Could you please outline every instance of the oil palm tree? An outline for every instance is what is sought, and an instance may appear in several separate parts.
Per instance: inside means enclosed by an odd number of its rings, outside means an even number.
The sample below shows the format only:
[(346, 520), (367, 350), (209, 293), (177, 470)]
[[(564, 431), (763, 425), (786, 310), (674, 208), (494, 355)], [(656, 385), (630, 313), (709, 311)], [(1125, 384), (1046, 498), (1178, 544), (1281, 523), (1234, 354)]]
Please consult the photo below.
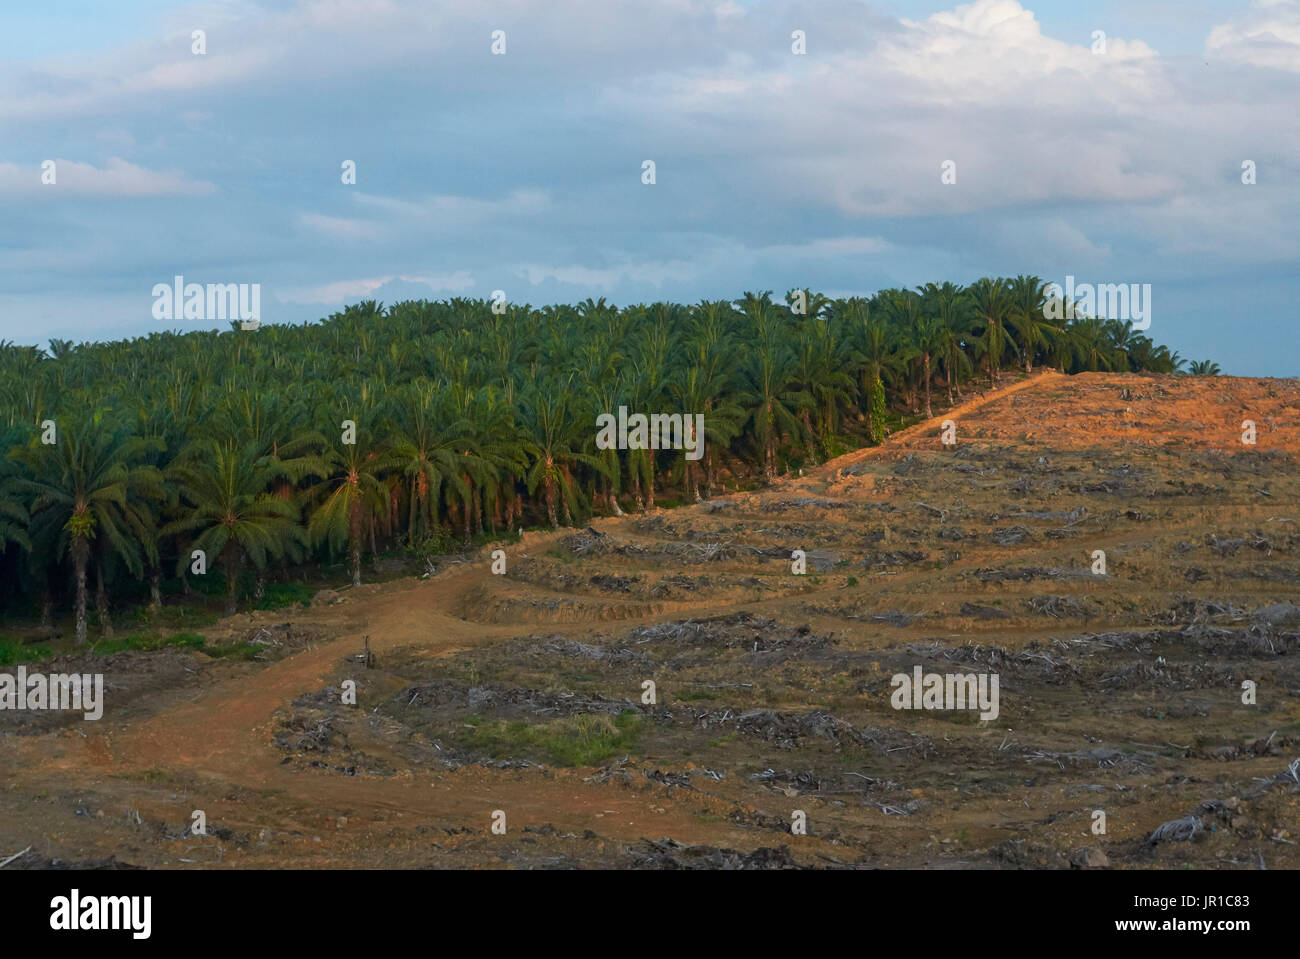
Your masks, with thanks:
[(954, 405), (954, 388), (960, 398), (960, 378), (962, 374), (971, 370), (971, 362), (965, 348), (969, 333), (967, 314), (969, 302), (963, 290), (950, 282), (940, 284), (930, 283), (918, 288), (923, 298), (922, 310), (936, 319), (938, 326), (936, 348), (937, 357), (944, 368), (948, 405)]
[[(51, 341), (48, 350), (0, 342), (0, 458), (15, 446), (13, 485), (0, 476), (0, 538), (20, 546), (0, 551), (5, 603), (34, 592), (49, 612), (61, 568), (82, 575), (80, 602), (84, 624), (85, 576), (93, 574), (104, 629), (115, 588), (144, 567), (155, 604), (161, 599), (162, 571), (191, 549), (184, 529), (167, 525), (193, 517), (197, 503), (181, 494), (176, 475), (200, 465), (191, 445), (217, 442), (260, 465), (247, 497), (271, 496), (306, 515), (288, 521), (307, 536), (318, 561), (343, 546), (358, 577), (362, 549), (378, 550), (381, 537), (420, 538), (445, 523), (469, 537), (504, 520), (512, 528), (527, 512), (568, 524), (598, 499), (616, 510), (621, 489), (652, 503), (666, 482), (688, 499), (710, 494), (720, 467), (773, 480), (783, 457), (831, 455), (840, 430), (879, 443), (893, 403), (933, 412), (934, 376), (943, 375), (951, 404), (976, 363), (994, 384), (1010, 357), (1079, 369), (1179, 371), (1184, 360), (1131, 329), (1081, 320), (1039, 327), (1034, 309), (1043, 290), (1034, 277), (977, 280), (972, 295), (952, 283), (924, 285), (919, 308), (895, 308), (891, 292), (831, 301), (809, 289), (805, 316), (772, 301), (770, 291), (683, 307), (667, 302), (617, 307), (603, 300), (543, 308), (514, 303), (498, 314), (482, 299), (354, 305), (319, 322), (267, 325), (254, 336), (234, 331), (161, 332), (114, 343)], [(594, 414), (626, 405), (654, 414), (670, 403), (679, 412), (705, 414), (703, 461), (664, 451), (593, 450)], [(89, 463), (104, 436), (78, 437), (79, 411), (103, 406), (119, 411), (95, 427), (123, 445), (134, 436), (150, 450), (122, 461), (141, 481), (97, 497), (94, 489), (123, 487)], [(317, 410), (346, 408), (363, 427), (357, 449), (342, 449), (311, 432)], [(60, 447), (28, 448), (32, 426), (50, 418), (60, 423)], [(163, 472), (162, 497), (146, 478), (145, 466)], [(292, 539), (281, 555), (267, 549), (268, 563), (291, 560)], [(933, 337), (921, 326), (932, 318), (939, 328)], [(159, 537), (155, 525), (180, 531)]]
[(97, 411), (87, 416), (68, 417), (56, 426), (54, 443), (45, 445), (37, 435), (25, 446), (15, 448), (13, 454), (27, 473), (15, 481), (14, 489), (28, 496), (31, 518), (29, 533), (32, 543), (55, 557), (71, 560), (75, 581), (75, 637), (78, 646), (87, 642), (87, 568), (97, 545), (101, 563), (111, 554), (135, 576), (142, 575), (144, 559), (155, 546), (152, 540), (153, 527), (144, 502), (161, 496), (161, 476), (156, 468), (141, 463), (153, 442), (136, 437), (112, 421), (106, 411)]
[(897, 369), (898, 360), (888, 326), (881, 309), (872, 309), (865, 301), (857, 300), (850, 303), (849, 310), (852, 317), (855, 346), (858, 356), (866, 423), (872, 442), (878, 445), (884, 437), (884, 420), (887, 408), (885, 382)]
[[(387, 492), (382, 479), (385, 470), (397, 467), (399, 460), (375, 433), (368, 422), (357, 423), (355, 442), (349, 443), (324, 439), (320, 434), (298, 441), (302, 445), (291, 448), (295, 454), (301, 448), (300, 467), (303, 473), (321, 479), (311, 490), (311, 510), (307, 530), (312, 544), (316, 546), (328, 545), (333, 552), (347, 546), (351, 584), (355, 587), (361, 585), (361, 561), (363, 545), (363, 522), (386, 508)], [(314, 452), (307, 452), (311, 445), (316, 447)]]
[(525, 479), (529, 492), (534, 495), (541, 494), (551, 526), (558, 530), (560, 508), (571, 514), (577, 511), (578, 505), (573, 469), (578, 466), (585, 466), (603, 474), (608, 468), (602, 460), (583, 449), (589, 439), (594, 440), (594, 428), (573, 414), (569, 389), (571, 382), (546, 381), (531, 386), (522, 398), (521, 421), (524, 448), (533, 461)]
[(414, 547), (427, 536), (437, 521), (437, 508), (444, 484), (450, 484), (463, 497), (458, 450), (464, 448), (469, 425), (454, 416), (448, 406), (439, 404), (440, 392), (436, 384), (425, 378), (419, 378), (400, 389), (395, 405), (392, 459), (395, 468), (409, 485), (408, 499), (407, 542)]
[(973, 304), (974, 315), (983, 330), (976, 338), (976, 353), (984, 357), (988, 367), (990, 387), (1000, 380), (1002, 358), (1011, 342), (1004, 327), (1014, 308), (1007, 280), (985, 277), (976, 281), (969, 289)]
[[(286, 470), (283, 463), (263, 453), (260, 442), (252, 439), (241, 444), (228, 437), (221, 440), (206, 438), (195, 442), (178, 456), (166, 472), (180, 493), (177, 517), (162, 528), (162, 535), (184, 534), (191, 549), (201, 551), (221, 566), (226, 582), (225, 615), (233, 615), (237, 610), (239, 572), (246, 563), (261, 572), (270, 561), (284, 557), (300, 560), (308, 539), (300, 524), (300, 509), (297, 503), (271, 492), (272, 482)], [(192, 554), (180, 553), (178, 569), (192, 564)]]
[(924, 313), (922, 297), (913, 291), (899, 291), (893, 299), (902, 321), (902, 341), (905, 345), (904, 358), (915, 358), (920, 365), (924, 391), (924, 412), (927, 419), (933, 416), (931, 400), (931, 383), (932, 363), (943, 347), (943, 328), (936, 315)]
[(1039, 351), (1048, 349), (1056, 329), (1054, 323), (1046, 318), (1044, 308), (1047, 286), (1039, 277), (1020, 275), (1008, 282), (1008, 292), (1010, 300), (1010, 311), (1006, 318), (1014, 331), (1018, 340), (1026, 374), (1031, 373), (1033, 360)]
[(1068, 328), (1068, 334), (1071, 338), (1073, 351), (1081, 364), (1089, 371), (1096, 372), (1102, 370), (1111, 371), (1116, 367), (1118, 358), (1107, 333), (1105, 321), (1095, 317), (1083, 317), (1072, 322)]
[[(11, 543), (30, 552), (32, 547), (27, 532), (30, 516), (21, 483), (20, 465), (11, 457), (4, 457), (0, 462), (0, 556)], [(11, 427), (0, 441), (0, 449), (10, 449), (18, 443), (21, 430)]]
[(781, 435), (799, 434), (802, 425), (796, 412), (804, 396), (796, 389), (790, 389), (795, 367), (795, 357), (770, 302), (770, 290), (761, 294), (746, 293), (740, 307), (749, 321), (747, 333), (752, 337), (753, 345), (747, 370), (751, 403), (750, 419), (755, 438), (762, 448), (762, 466), (764, 479), (771, 484), (776, 474), (776, 449)]

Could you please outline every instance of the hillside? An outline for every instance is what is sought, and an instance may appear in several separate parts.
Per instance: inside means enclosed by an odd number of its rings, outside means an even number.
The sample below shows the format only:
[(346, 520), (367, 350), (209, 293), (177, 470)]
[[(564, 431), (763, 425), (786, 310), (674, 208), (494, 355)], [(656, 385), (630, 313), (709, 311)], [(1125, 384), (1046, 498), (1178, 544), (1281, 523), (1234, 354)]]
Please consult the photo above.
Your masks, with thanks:
[[(183, 650), (60, 659), (49, 671), (102, 669), (113, 708), (98, 722), (0, 712), (0, 851), (34, 848), (9, 868), (108, 859), (149, 867), (403, 867), (746, 866), (991, 868), (1300, 866), (1300, 472), (1300, 380), (1047, 373), (996, 390), (886, 440), (760, 490), (525, 537), (506, 549), (506, 574), (493, 575), (488, 549), (431, 577), (319, 594), (310, 609), (235, 615), (206, 632), (209, 642), (263, 644), (267, 656), (249, 663)], [(982, 722), (973, 711), (893, 709), (892, 676), (924, 672), (998, 675), (998, 717)], [(205, 810), (210, 835), (185, 834), (193, 809)], [(344, 679), (356, 681), (357, 706), (339, 702)], [(791, 551), (806, 551), (807, 574), (791, 573)], [(956, 446), (940, 442), (944, 420), (956, 424)], [(1242, 420), (1255, 422), (1257, 443), (1242, 444)], [(506, 813), (506, 835), (490, 832), (494, 810)], [(657, 703), (641, 703), (644, 681), (654, 681)], [(375, 668), (356, 659), (368, 636)], [(1243, 680), (1255, 683), (1254, 704), (1243, 704)], [(790, 834), (802, 811), (809, 835)]]

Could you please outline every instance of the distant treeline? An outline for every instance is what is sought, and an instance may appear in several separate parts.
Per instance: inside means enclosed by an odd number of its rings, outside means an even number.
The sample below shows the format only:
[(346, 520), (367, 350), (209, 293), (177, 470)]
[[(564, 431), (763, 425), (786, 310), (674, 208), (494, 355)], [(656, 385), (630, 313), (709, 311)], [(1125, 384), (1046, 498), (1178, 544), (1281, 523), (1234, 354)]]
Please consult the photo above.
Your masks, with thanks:
[[(1043, 281), (1022, 277), (881, 291), (871, 298), (837, 299), (793, 290), (780, 304), (767, 292), (728, 301), (617, 307), (589, 299), (575, 306), (510, 305), (498, 313), (484, 300), (362, 302), (315, 324), (263, 326), (255, 331), (162, 332), (107, 344), (51, 340), (48, 350), (0, 342), (0, 600), (8, 611), (51, 617), (55, 608), (72, 604), (78, 642), (85, 642), (87, 595), (94, 590), (103, 631), (113, 596), (161, 598), (161, 584), (185, 586), (195, 549), (225, 575), (232, 612), (241, 576), (258, 593), (269, 568), (346, 557), (353, 582), (360, 583), (362, 551), (421, 546), (539, 523), (574, 524), (595, 513), (653, 506), (657, 495), (689, 500), (711, 495), (722, 478), (763, 480), (881, 438), (904, 417), (930, 413), (936, 392), (953, 404), (973, 377), (996, 383), (1008, 369), (1179, 371), (1183, 361), (1125, 323), (1089, 318), (1045, 320)], [(598, 450), (596, 416), (623, 406), (640, 413), (677, 412), (704, 415), (704, 454), (698, 460), (673, 450)]]

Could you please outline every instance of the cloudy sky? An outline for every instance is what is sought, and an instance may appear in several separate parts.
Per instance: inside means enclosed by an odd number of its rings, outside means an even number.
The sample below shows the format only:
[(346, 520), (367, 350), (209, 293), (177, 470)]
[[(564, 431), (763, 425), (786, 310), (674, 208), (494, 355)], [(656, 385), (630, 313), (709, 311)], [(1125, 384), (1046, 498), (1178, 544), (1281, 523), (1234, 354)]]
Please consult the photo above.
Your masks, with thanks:
[[(985, 0), (947, 7), (932, 0), (421, 0), (243, 0), (186, 4), (161, 0), (47, 0), (0, 11), (0, 338), (43, 345), (50, 337), (97, 340), (219, 323), (154, 320), (151, 289), (178, 274), (195, 283), (261, 283), (263, 323), (314, 320), (359, 299), (489, 297), (494, 289), (533, 305), (604, 296), (616, 303), (738, 297), (744, 290), (814, 288), (837, 296), (989, 274), (1033, 273), (1052, 281), (1151, 283), (1153, 337), (1191, 358), (1216, 358), (1230, 374), (1300, 376), (1300, 0)], [(492, 31), (506, 31), (506, 55), (492, 55)], [(206, 31), (206, 55), (193, 54), (193, 30)], [(642, 161), (655, 161), (656, 183), (642, 184)], [(792, 31), (806, 34), (806, 55), (792, 53)], [(1254, 162), (1257, 184), (1242, 184), (1242, 162)], [(56, 184), (41, 183), (45, 160), (55, 160)], [(956, 183), (940, 182), (944, 161), (955, 162)], [(356, 162), (356, 185), (340, 182), (347, 161)]]

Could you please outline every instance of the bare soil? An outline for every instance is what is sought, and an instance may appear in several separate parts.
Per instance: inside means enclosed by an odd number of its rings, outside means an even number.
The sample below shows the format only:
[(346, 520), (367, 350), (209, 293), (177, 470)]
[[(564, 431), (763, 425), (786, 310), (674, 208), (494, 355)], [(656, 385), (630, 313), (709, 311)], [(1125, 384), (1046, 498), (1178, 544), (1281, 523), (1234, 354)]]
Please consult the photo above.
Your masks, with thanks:
[[(508, 551), (507, 575), (491, 575), (488, 553), (425, 580), (409, 579), (321, 595), (310, 609), (238, 615), (204, 631), (209, 643), (261, 641), (272, 655), (245, 663), (177, 649), (50, 663), (47, 671), (101, 670), (107, 686), (104, 718), (0, 712), (0, 859), (31, 845), (8, 869), (85, 865), (163, 868), (786, 868), (913, 867), (936, 868), (1297, 868), (1300, 860), (1300, 668), (1300, 381), (1045, 374), (1013, 382), (865, 449), (760, 491), (548, 533), (529, 533)], [(890, 677), (919, 665), (927, 672), (997, 672), (1001, 715), (986, 722), (970, 711), (893, 710)], [(807, 551), (807, 575), (791, 574), (791, 550)], [(194, 809), (205, 811), (209, 835), (190, 834)], [(957, 424), (957, 446), (940, 443), (941, 421)], [(1244, 418), (1257, 423), (1257, 444), (1240, 443)], [(1092, 551), (1105, 550), (1107, 575), (1092, 573)], [(357, 705), (343, 705), (340, 686), (354, 680)], [(1245, 680), (1257, 684), (1255, 705), (1242, 703)], [(496, 810), (505, 813), (505, 835), (490, 831)], [(1106, 815), (1105, 834), (1092, 832), (1096, 810)], [(359, 658), (368, 635), (374, 667)], [(808, 835), (790, 832), (802, 811)], [(641, 701), (647, 679), (658, 701)]]

